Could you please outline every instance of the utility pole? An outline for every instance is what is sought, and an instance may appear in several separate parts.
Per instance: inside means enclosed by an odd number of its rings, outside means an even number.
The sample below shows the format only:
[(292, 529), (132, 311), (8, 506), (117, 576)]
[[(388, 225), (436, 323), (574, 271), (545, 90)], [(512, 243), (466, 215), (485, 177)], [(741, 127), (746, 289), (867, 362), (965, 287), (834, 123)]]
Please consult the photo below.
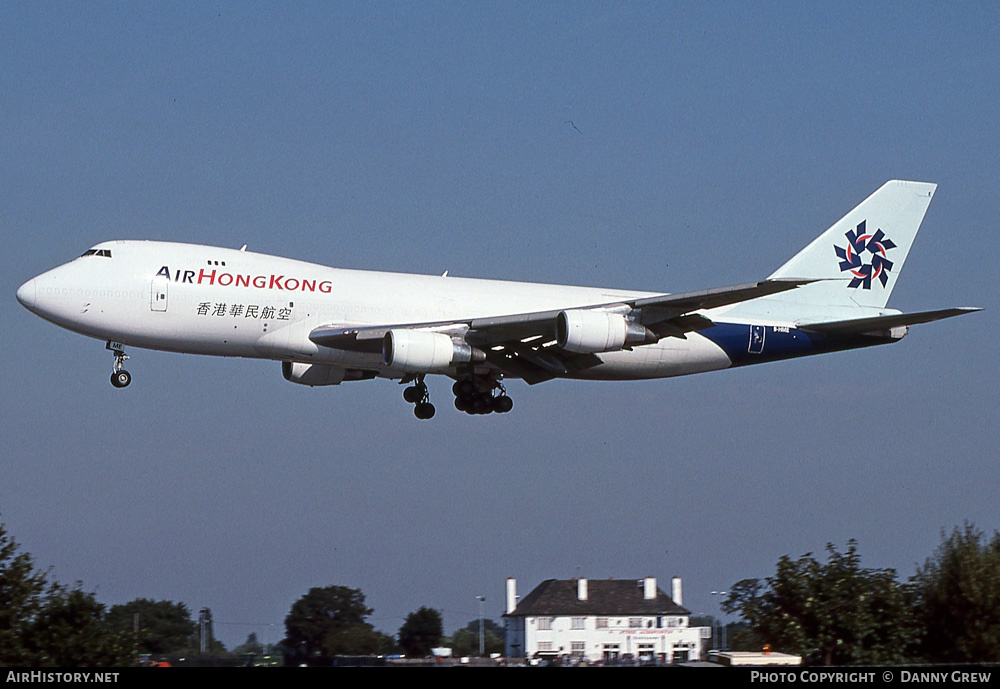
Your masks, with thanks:
[(476, 597), (479, 604), (479, 656), (484, 657), (484, 620), (483, 605), (485, 600), (485, 596), (478, 596)]
[[(722, 600), (721, 596), (727, 596), (727, 591), (711, 591), (711, 595), (716, 602), (720, 615), (720, 619), (719, 623), (720, 629), (720, 646), (717, 646), (716, 650), (725, 650), (726, 642), (726, 637), (725, 620), (721, 619), (722, 611)], [(713, 644), (715, 643), (715, 639), (713, 637)], [(717, 594), (720, 598), (716, 599)], [(714, 624), (713, 626), (713, 635), (714, 633)]]
[(209, 608), (205, 607), (199, 610), (200, 640), (200, 653), (204, 655), (208, 647), (208, 639), (211, 635), (211, 613)]

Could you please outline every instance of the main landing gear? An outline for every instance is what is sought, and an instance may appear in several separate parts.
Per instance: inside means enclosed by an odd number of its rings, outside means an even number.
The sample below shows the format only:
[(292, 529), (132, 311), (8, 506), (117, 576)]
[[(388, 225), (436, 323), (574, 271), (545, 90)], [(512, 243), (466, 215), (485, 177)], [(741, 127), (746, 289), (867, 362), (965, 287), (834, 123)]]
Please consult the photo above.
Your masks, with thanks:
[(117, 388), (126, 388), (131, 382), (131, 374), (123, 368), (125, 360), (129, 358), (123, 349), (114, 347), (109, 343), (108, 348), (112, 350), (114, 357), (113, 372), (111, 376), (111, 384)]
[(421, 375), (413, 385), (404, 389), (403, 394), (404, 400), (415, 405), (414, 408), (414, 414), (417, 418), (422, 420), (432, 418), (435, 413), (435, 406), (429, 402), (428, 390)]
[[(501, 382), (495, 378), (470, 376), (457, 380), (453, 386), (456, 409), (472, 415), (479, 415), (493, 413), (506, 413), (512, 410), (513, 403)], [(414, 415), (419, 419), (431, 419), (435, 414), (435, 407), (429, 401), (427, 387), (422, 376), (418, 376), (412, 385), (404, 389), (403, 396), (405, 401), (414, 405)]]
[(470, 377), (456, 381), (452, 388), (455, 395), (455, 408), (471, 415), (510, 412), (513, 406), (513, 401), (506, 393), (505, 388), (499, 380), (489, 379), (477, 379)]

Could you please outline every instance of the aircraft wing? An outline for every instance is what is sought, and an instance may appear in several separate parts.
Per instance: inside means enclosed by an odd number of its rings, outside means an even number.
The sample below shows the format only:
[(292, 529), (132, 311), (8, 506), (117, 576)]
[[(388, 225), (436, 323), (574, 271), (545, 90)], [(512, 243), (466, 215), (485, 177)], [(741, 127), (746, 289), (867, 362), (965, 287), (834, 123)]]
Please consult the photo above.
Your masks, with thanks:
[(866, 318), (827, 322), (798, 324), (798, 327), (803, 330), (835, 335), (874, 333), (894, 328), (920, 324), (983, 310), (978, 307), (957, 307), (953, 308), (930, 311), (889, 315)]
[(451, 334), (486, 352), (487, 361), (509, 374), (523, 378), (530, 383), (540, 382), (599, 364), (601, 360), (595, 355), (562, 351), (555, 343), (557, 317), (564, 310), (614, 310), (627, 313), (639, 324), (645, 327), (658, 339), (664, 337), (685, 337), (685, 333), (710, 327), (714, 324), (709, 318), (695, 312), (733, 304), (794, 289), (813, 280), (773, 279), (765, 281), (679, 294), (667, 294), (615, 302), (528, 313), (460, 319), (449, 321), (368, 326), (339, 325), (333, 324), (320, 326), (311, 331), (309, 339), (319, 345), (344, 350), (374, 353), (380, 351), (385, 333), (395, 329), (416, 329)]

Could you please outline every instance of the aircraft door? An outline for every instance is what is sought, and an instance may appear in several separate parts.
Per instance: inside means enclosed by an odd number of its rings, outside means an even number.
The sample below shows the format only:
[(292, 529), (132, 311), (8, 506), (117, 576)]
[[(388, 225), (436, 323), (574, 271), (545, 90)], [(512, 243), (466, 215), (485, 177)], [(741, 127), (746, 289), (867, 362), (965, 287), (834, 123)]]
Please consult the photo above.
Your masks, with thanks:
[(765, 327), (760, 325), (750, 325), (748, 352), (752, 354), (761, 354), (763, 350), (765, 338)]
[(166, 312), (167, 308), (168, 280), (158, 276), (151, 281), (150, 305), (151, 311)]

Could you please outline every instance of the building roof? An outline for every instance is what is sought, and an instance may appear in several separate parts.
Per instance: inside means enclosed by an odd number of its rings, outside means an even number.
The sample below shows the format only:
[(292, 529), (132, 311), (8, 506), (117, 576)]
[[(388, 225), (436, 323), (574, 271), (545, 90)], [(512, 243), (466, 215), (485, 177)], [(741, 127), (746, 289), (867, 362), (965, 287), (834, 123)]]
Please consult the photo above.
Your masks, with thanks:
[(642, 579), (614, 580), (587, 580), (587, 600), (580, 600), (578, 596), (578, 579), (564, 580), (551, 579), (544, 581), (518, 602), (514, 611), (506, 616), (637, 616), (690, 615), (690, 611), (678, 605), (660, 589), (656, 588), (656, 598), (644, 599), (644, 583)]

